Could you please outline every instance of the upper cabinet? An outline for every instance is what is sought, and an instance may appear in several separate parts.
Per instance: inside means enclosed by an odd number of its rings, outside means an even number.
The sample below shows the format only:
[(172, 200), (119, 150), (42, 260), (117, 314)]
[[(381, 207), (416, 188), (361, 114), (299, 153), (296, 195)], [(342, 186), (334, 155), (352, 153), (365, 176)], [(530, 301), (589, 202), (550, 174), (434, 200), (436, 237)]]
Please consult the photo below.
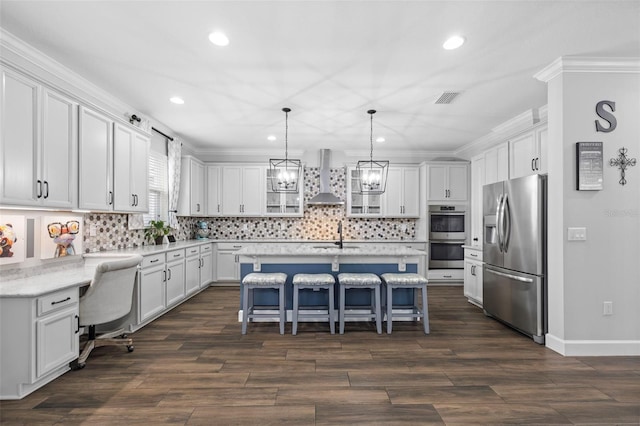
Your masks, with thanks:
[(427, 164), (427, 200), (430, 202), (438, 201), (439, 202), (466, 201), (468, 198), (467, 190), (468, 186), (468, 166), (466, 163), (462, 164), (456, 163), (446, 163), (431, 163)]
[(208, 165), (205, 171), (206, 182), (205, 187), (205, 199), (206, 205), (205, 212), (206, 216), (220, 216), (222, 213), (221, 187), (222, 171), (220, 166)]
[(390, 167), (389, 170), (386, 190), (383, 196), (384, 202), (384, 217), (403, 217), (408, 218), (415, 217), (419, 217), (419, 166), (407, 166), (405, 167)]
[(79, 167), (79, 208), (94, 211), (108, 211), (113, 210), (114, 202), (113, 175), (113, 120), (105, 115), (84, 107), (80, 107)]
[(382, 195), (364, 195), (359, 192), (360, 185), (359, 178), (356, 167), (348, 167), (347, 172), (348, 181), (347, 184), (347, 216), (354, 217), (381, 217), (383, 213), (382, 202)]
[(253, 165), (241, 166), (243, 165), (222, 166), (222, 214), (228, 216), (261, 216), (263, 211), (264, 183), (266, 174), (264, 166)]
[(148, 212), (148, 167), (150, 143), (149, 138), (140, 134), (132, 128), (116, 123), (114, 129), (114, 210), (125, 212)]
[(515, 178), (535, 174), (541, 174), (546, 173), (546, 165), (547, 127), (546, 124), (513, 138), (509, 142), (509, 164), (510, 178)]
[[(485, 176), (484, 185), (509, 179), (509, 147), (507, 141), (485, 151), (483, 155), (484, 159)], [(473, 171), (472, 173), (472, 182), (473, 180)]]
[(271, 176), (272, 170), (266, 167), (265, 184), (266, 188), (265, 207), (265, 214), (268, 216), (303, 216), (303, 198), (304, 184), (303, 175), (298, 183), (298, 191), (294, 193), (290, 192), (274, 192), (272, 187)]
[(204, 164), (189, 156), (184, 156), (181, 161), (180, 193), (179, 198), (178, 215), (185, 216), (205, 216), (205, 168)]
[(77, 125), (78, 103), (18, 73), (2, 68), (2, 96), (0, 114), (0, 121), (3, 127), (0, 138), (0, 149), (2, 168), (0, 172), (0, 202), (8, 205), (54, 207), (71, 209), (75, 207), (77, 200)]
[(79, 181), (79, 208), (93, 211), (148, 212), (148, 157), (150, 141), (148, 136), (129, 126), (116, 122), (105, 114), (81, 106), (79, 114), (79, 154), (78, 159)]

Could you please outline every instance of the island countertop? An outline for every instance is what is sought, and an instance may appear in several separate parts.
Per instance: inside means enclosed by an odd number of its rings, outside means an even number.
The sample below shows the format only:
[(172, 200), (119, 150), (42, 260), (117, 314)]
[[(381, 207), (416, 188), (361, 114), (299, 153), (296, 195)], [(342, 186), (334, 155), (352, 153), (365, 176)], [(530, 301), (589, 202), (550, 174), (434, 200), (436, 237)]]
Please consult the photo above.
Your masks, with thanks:
[(387, 257), (403, 257), (426, 256), (426, 252), (405, 246), (394, 244), (365, 244), (360, 246), (356, 243), (345, 243), (344, 248), (340, 248), (336, 245), (329, 243), (319, 243), (316, 245), (308, 244), (276, 244), (255, 244), (249, 245), (238, 250), (237, 255), (250, 257), (254, 256), (261, 257), (281, 257), (285, 256), (296, 257), (335, 256), (351, 256), (355, 257), (362, 256)]

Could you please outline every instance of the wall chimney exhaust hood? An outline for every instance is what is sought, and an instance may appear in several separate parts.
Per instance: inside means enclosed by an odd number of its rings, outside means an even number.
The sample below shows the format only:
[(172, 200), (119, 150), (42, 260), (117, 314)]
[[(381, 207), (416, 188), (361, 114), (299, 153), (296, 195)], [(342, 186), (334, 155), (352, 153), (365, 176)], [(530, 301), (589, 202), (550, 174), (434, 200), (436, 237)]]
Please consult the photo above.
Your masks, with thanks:
[(319, 193), (310, 199), (307, 203), (307, 205), (342, 205), (345, 203), (340, 198), (331, 193), (330, 182), (330, 169), (331, 151), (328, 149), (322, 149), (320, 152), (320, 189)]

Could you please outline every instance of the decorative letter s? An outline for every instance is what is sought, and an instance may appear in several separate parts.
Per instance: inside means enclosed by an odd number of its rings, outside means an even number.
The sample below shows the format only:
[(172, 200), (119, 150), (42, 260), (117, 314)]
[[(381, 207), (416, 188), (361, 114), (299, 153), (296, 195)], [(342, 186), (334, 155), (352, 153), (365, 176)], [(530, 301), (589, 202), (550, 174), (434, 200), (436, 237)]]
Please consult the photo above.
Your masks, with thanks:
[(615, 129), (617, 125), (617, 121), (614, 115), (604, 109), (604, 105), (606, 105), (610, 108), (611, 112), (615, 112), (615, 102), (606, 100), (602, 100), (596, 104), (596, 113), (599, 117), (610, 123), (608, 128), (603, 127), (598, 120), (595, 120), (596, 126), (596, 131), (603, 132), (611, 132)]

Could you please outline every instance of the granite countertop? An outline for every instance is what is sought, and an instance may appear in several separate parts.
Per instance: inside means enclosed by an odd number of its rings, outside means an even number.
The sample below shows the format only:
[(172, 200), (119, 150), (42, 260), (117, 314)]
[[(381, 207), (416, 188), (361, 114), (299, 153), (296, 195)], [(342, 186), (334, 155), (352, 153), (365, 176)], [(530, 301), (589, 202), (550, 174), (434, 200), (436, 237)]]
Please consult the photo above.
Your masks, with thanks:
[(382, 256), (387, 257), (410, 256), (425, 256), (427, 252), (393, 244), (386, 244), (382, 243), (357, 246), (357, 243), (349, 242), (345, 243), (343, 249), (326, 242), (319, 242), (316, 246), (308, 244), (254, 244), (244, 247), (236, 253), (241, 256), (289, 256), (293, 257), (308, 256)]

